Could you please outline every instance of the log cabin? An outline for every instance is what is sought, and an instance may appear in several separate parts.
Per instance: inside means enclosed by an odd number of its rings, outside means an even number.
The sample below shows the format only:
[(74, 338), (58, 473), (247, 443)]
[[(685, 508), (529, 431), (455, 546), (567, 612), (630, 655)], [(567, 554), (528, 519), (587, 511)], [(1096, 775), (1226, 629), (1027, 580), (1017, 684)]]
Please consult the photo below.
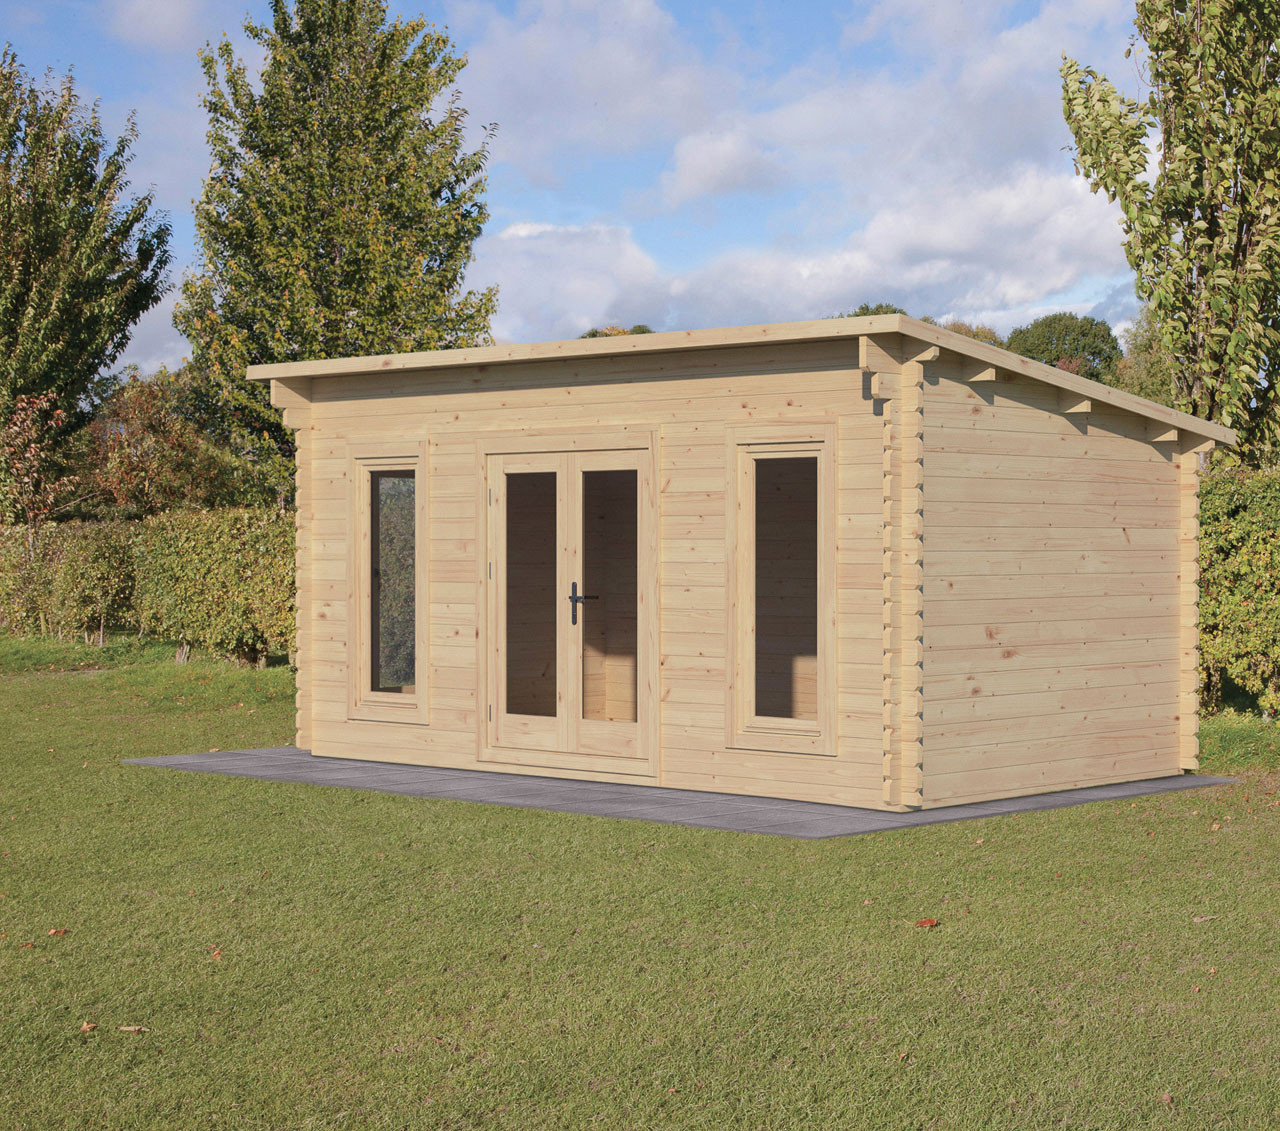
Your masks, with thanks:
[(904, 811), (1176, 774), (1197, 769), (1197, 496), (1200, 465), (1214, 443), (1234, 443), (1232, 430), (900, 314), (869, 317), (251, 366), (297, 437), (297, 744), (316, 755), (655, 785)]

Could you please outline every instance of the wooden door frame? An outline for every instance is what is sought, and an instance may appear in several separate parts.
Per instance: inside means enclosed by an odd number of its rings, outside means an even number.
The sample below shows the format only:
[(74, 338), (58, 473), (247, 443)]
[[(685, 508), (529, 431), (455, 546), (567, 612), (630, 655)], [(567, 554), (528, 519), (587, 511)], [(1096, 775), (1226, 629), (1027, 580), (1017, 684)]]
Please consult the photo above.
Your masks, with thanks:
[[(483, 433), (475, 436), (478, 513), (484, 516), (479, 528), (484, 540), (477, 558), (481, 594), (478, 633), (477, 739), (479, 761), (581, 773), (590, 776), (657, 779), (659, 771), (659, 611), (660, 577), (658, 491), (658, 437), (653, 430), (619, 431), (541, 429), (509, 433)], [(615, 754), (600, 750), (586, 752), (570, 749), (568, 727), (563, 729), (564, 743), (556, 751), (502, 743), (498, 731), (503, 656), (500, 643), (502, 585), (498, 565), (502, 534), (498, 528), (501, 508), (492, 504), (490, 475), (494, 457), (552, 455), (563, 456), (566, 473), (557, 490), (567, 505), (574, 495), (567, 474), (577, 455), (632, 452), (637, 475), (637, 712), (634, 754)], [(568, 537), (568, 527), (579, 507), (562, 505), (558, 512), (559, 544), (557, 579), (568, 557), (568, 543), (578, 544), (581, 534)], [(570, 708), (579, 709), (580, 688), (558, 714), (567, 720)], [(560, 658), (570, 652), (568, 645), (558, 650)], [(572, 672), (564, 670), (557, 677), (568, 679)]]

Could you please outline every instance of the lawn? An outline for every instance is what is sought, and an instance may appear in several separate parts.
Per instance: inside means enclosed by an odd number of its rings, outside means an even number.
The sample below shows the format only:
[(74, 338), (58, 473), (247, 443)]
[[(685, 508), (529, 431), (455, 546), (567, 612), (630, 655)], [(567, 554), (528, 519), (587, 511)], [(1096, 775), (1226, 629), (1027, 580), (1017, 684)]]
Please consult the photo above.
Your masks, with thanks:
[(990, 1128), (1275, 1127), (1280, 1108), (1280, 793), (1276, 725), (1245, 714), (1206, 723), (1205, 755), (1241, 778), (1231, 787), (835, 840), (809, 842), (123, 766), (124, 757), (286, 743), (291, 738), (292, 692), (288, 669), (242, 670), (207, 660), (176, 667), (165, 649), (126, 642), (97, 649), (0, 641), (0, 1127), (473, 1128)]

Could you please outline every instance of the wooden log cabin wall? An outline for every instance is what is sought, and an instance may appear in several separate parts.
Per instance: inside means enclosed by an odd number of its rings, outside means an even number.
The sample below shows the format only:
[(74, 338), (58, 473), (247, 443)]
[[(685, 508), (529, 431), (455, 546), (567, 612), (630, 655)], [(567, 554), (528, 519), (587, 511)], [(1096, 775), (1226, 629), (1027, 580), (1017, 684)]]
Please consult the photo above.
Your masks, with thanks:
[(252, 367), (298, 436), (298, 744), (318, 755), (642, 783), (902, 810), (1164, 775), (1196, 768), (1196, 499), (1200, 458), (1231, 431), (906, 317), (889, 316)]

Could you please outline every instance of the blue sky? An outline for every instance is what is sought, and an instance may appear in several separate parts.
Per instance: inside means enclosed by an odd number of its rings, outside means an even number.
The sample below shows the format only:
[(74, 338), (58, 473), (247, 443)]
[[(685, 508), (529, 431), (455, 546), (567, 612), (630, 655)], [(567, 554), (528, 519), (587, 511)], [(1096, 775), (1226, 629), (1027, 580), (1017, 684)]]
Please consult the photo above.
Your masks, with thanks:
[[(501, 289), (495, 336), (516, 342), (568, 337), (609, 321), (674, 329), (820, 317), (869, 301), (894, 301), (915, 313), (988, 322), (1005, 331), (1051, 310), (1070, 309), (1124, 324), (1136, 308), (1115, 210), (1072, 171), (1056, 70), (1064, 51), (1105, 72), (1130, 94), (1139, 91), (1133, 62), (1122, 59), (1132, 28), (1132, 0), (951, 0), (662, 3), (655, 0), (445, 0), (397, 10), (445, 28), (469, 61), (458, 86), (473, 123), (495, 122), (487, 197), (491, 215), (468, 281)], [(11, 42), (29, 73), (74, 69), (82, 96), (100, 100), (106, 127), (118, 133), (131, 109), (141, 130), (132, 173), (136, 189), (152, 188), (174, 225), (174, 292), (140, 324), (127, 359), (147, 369), (180, 362), (188, 349), (169, 321), (178, 282), (195, 258), (191, 206), (208, 166), (197, 49), (227, 34), (245, 55), (242, 21), (267, 17), (267, 1), (179, 0), (0, 0), (0, 39)]]

